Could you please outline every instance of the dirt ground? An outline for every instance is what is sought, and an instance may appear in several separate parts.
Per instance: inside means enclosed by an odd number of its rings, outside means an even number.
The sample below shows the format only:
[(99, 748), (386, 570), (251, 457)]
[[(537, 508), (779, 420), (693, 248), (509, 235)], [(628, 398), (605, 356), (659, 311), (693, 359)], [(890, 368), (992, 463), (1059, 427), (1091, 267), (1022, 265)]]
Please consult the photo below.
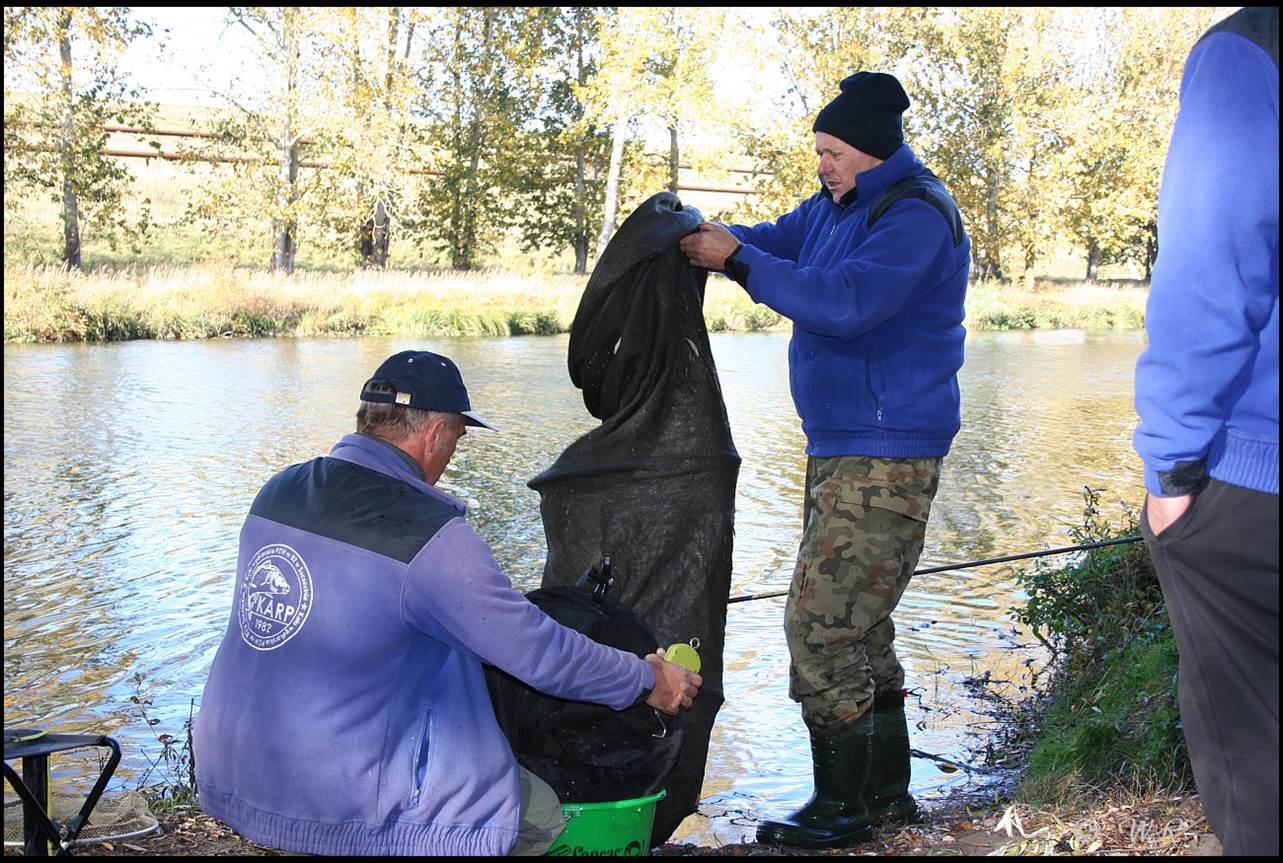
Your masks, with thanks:
[[(1163, 856), (1219, 856), (1221, 846), (1208, 831), (1197, 797), (1182, 796), (1126, 801), (1102, 801), (1082, 811), (1070, 813), (1039, 810), (1017, 803), (994, 804), (991, 796), (979, 800), (964, 792), (937, 803), (923, 805), (923, 821), (894, 832), (884, 831), (869, 842), (847, 848), (812, 851), (751, 843), (709, 847), (668, 843), (652, 851), (655, 856)], [(80, 856), (278, 856), (283, 853), (248, 842), (222, 823), (190, 808), (180, 808), (161, 817), (158, 831), (151, 835), (78, 847), (74, 852)], [(19, 851), (5, 848), (6, 857)]]

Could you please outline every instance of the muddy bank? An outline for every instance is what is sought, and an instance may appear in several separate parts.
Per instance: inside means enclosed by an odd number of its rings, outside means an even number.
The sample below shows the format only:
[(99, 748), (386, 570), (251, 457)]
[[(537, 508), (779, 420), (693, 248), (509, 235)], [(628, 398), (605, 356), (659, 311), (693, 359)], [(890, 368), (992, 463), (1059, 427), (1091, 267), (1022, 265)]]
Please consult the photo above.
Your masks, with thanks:
[[(1084, 808), (1053, 810), (1036, 809), (994, 794), (992, 789), (964, 788), (944, 800), (923, 803), (923, 821), (896, 831), (882, 831), (871, 841), (847, 848), (813, 851), (750, 843), (712, 847), (669, 843), (652, 851), (655, 856), (1038, 856), (1059, 855), (1092, 856), (1219, 856), (1221, 847), (1208, 828), (1197, 797), (1181, 796), (1128, 799), (1120, 793), (1098, 799)], [(77, 847), (77, 856), (283, 856), (281, 852), (245, 840), (221, 822), (188, 807), (158, 815), (159, 829), (152, 835)], [(5, 848), (6, 856), (17, 855), (17, 849)]]

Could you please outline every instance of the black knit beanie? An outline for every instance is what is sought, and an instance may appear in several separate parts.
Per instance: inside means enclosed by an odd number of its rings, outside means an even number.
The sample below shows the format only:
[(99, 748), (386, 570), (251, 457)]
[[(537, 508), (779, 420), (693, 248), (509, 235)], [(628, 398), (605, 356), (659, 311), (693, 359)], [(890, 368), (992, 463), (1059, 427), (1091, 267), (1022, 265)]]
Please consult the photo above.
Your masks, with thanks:
[(817, 113), (812, 130), (835, 136), (855, 148), (876, 158), (885, 160), (891, 156), (904, 141), (900, 114), (909, 107), (909, 100), (899, 81), (889, 73), (858, 72), (841, 81), (841, 93)]

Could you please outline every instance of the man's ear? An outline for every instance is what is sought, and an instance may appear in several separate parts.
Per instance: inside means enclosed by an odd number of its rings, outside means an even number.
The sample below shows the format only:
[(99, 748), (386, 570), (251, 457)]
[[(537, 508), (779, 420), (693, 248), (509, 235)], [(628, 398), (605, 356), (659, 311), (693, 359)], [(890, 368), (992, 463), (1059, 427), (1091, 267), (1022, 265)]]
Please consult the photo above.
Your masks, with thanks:
[(448, 437), (449, 427), (449, 420), (443, 417), (439, 417), (430, 421), (426, 428), (425, 442), (428, 450), (433, 451), (439, 449), (446, 441)]

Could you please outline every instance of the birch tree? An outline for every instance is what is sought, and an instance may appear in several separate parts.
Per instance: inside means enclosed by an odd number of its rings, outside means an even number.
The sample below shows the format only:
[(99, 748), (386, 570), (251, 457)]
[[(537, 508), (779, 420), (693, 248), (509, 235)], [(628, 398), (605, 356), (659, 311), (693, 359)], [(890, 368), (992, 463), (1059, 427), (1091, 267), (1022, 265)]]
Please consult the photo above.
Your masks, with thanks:
[(258, 249), (269, 243), (269, 269), (291, 274), (304, 233), (320, 242), (325, 213), (336, 197), (333, 178), (303, 159), (305, 145), (313, 156), (335, 151), (336, 98), (318, 71), (327, 63), (322, 19), (299, 7), (230, 7), (228, 23), (249, 35), (266, 85), (238, 78), (217, 95), (234, 107), (214, 126), (215, 138), (186, 148), (186, 154), (197, 159), (209, 159), (231, 166), (208, 175), (187, 210), (186, 218), (227, 242)]
[(1066, 235), (1086, 250), (1085, 278), (1095, 279), (1101, 264), (1132, 262), (1140, 264), (1147, 279), (1157, 252), (1157, 202), (1163, 164), (1179, 104), (1179, 85), (1185, 59), (1200, 35), (1228, 10), (1207, 7), (1174, 9), (1135, 8), (1099, 10), (1098, 40), (1104, 47), (1104, 58), (1083, 81), (1071, 110), (1064, 112), (1063, 127), (1070, 144), (1060, 170), (1072, 192), (1063, 196), (1057, 215)]
[(326, 216), (333, 233), (345, 238), (343, 245), (360, 256), (362, 267), (386, 268), (394, 224), (415, 194), (414, 172), (422, 167), (419, 163), (420, 125), (410, 122), (410, 108), (418, 92), (413, 76), (412, 58), (416, 45), (415, 33), (423, 15), (419, 10), (394, 7), (316, 9), (327, 44), (326, 59), (317, 72), (324, 77), (328, 91), (335, 95), (338, 112), (332, 151), (325, 154), (332, 176), (328, 183), (344, 185)]
[(737, 218), (747, 221), (772, 220), (789, 211), (819, 190), (812, 123), (818, 111), (839, 93), (841, 80), (857, 71), (884, 69), (888, 39), (882, 11), (868, 7), (838, 7), (824, 13), (821, 27), (813, 10), (789, 10), (777, 15), (761, 38), (762, 62), (776, 64), (782, 72), (786, 88), (775, 111), (764, 116), (736, 117), (734, 135), (758, 172), (753, 179), (759, 193), (734, 212)]
[(426, 38), (417, 114), (426, 124), (437, 153), (435, 167), (442, 173), (424, 186), (418, 201), (420, 220), (416, 223), (417, 242), (431, 244), (446, 254), (453, 269), (472, 270), (514, 220), (517, 201), (512, 177), (524, 156), (519, 133), (528, 129), (539, 101), (536, 72), (549, 9), (542, 7), (448, 7), (434, 21)]
[(602, 68), (585, 92), (589, 118), (611, 127), (612, 145), (602, 223), (597, 246), (599, 255), (613, 234), (629, 126), (637, 117), (648, 117), (660, 120), (668, 134), (667, 189), (677, 192), (681, 159), (681, 136), (686, 125), (708, 120), (713, 98), (709, 70), (724, 19), (720, 10), (708, 7), (619, 7), (602, 28)]
[(600, 52), (599, 33), (605, 10), (591, 7), (558, 7), (554, 15), (545, 19), (545, 56), (541, 66), (547, 71), (540, 87), (542, 99), (537, 129), (522, 135), (525, 156), (517, 166), (521, 176), (520, 203), (516, 217), (526, 251), (570, 247), (574, 255), (574, 273), (585, 273), (594, 238), (593, 226), (601, 222), (608, 154), (608, 133), (587, 118), (583, 98), (597, 72)]
[[(149, 128), (156, 106), (138, 100), (138, 92), (123, 80), (117, 68), (118, 55), (134, 40), (151, 36), (151, 27), (133, 18), (127, 7), (6, 7), (4, 11), (4, 55), (6, 67), (4, 106), (4, 194), (6, 213), (27, 197), (44, 191), (60, 206), (62, 226), (62, 262), (71, 269), (82, 267), (82, 233), (103, 238), (114, 249), (122, 239), (136, 246), (145, 238), (149, 224), (149, 200), (144, 200), (137, 216), (126, 213), (125, 198), (134, 178), (130, 170), (102, 152), (109, 135), (101, 127), (108, 122)], [(10, 92), (10, 78), (31, 92)]]

